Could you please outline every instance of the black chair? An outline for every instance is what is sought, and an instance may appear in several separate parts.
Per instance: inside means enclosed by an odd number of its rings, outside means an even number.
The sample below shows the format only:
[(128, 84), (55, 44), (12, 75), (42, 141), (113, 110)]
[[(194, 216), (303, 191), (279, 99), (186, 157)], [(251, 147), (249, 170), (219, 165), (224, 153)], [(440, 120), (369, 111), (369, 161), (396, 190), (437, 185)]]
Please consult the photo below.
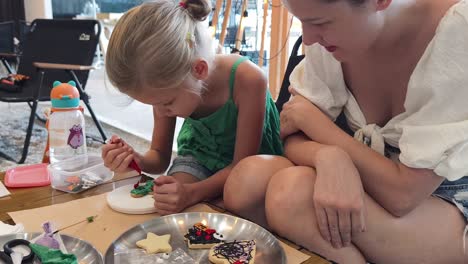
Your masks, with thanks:
[(18, 21), (17, 25), (18, 27), (18, 32), (16, 36), (19, 42), (16, 46), (16, 53), (20, 55), (22, 54), (23, 47), (26, 37), (30, 30), (30, 23), (29, 23), (26, 21)]
[(16, 59), (15, 47), (14, 42), (14, 37), (15, 25), (14, 21), (8, 21), (0, 23), (0, 59), (2, 63), (9, 73), (13, 73), (14, 71), (9, 62)]
[[(305, 57), (305, 55), (299, 55), (299, 49), (302, 44), (302, 36), (300, 36), (293, 46), (293, 49), (289, 58), (288, 63), (278, 97), (276, 101), (276, 106), (279, 112), (281, 112), (284, 104), (290, 99), (291, 95), (289, 91), (290, 82), (289, 79), (290, 75), (294, 69)], [(354, 133), (351, 129), (347, 123), (346, 117), (343, 112), (335, 119), (335, 124), (341, 128), (344, 131), (350, 135), (353, 135)]]
[[(104, 141), (106, 140), (106, 136), (89, 103), (89, 97), (84, 90), (88, 77), (89, 71), (94, 68), (92, 65), (101, 30), (99, 22), (95, 20), (68, 20), (46, 19), (37, 19), (32, 22), (23, 44), (23, 48), (18, 67), (18, 73), (32, 77), (22, 85), (20, 92), (13, 93), (0, 90), (0, 101), (12, 103), (19, 102), (27, 102), (32, 107), (22, 153), (18, 163), (23, 163), (27, 155), (37, 107), (39, 101), (50, 101), (50, 94), (52, 83), (56, 80), (63, 82), (74, 80), (80, 93), (81, 99), (85, 104)], [(0, 152), (1, 155), (10, 160), (17, 161), (8, 155)]]
[(306, 55), (299, 55), (299, 48), (301, 47), (302, 43), (302, 36), (300, 36), (295, 43), (288, 61), (287, 67), (285, 73), (278, 97), (276, 101), (276, 106), (278, 110), (278, 112), (281, 112), (284, 103), (286, 103), (290, 98), (290, 93), (288, 89), (290, 85), (289, 77), (293, 70), (302, 60), (305, 56)]

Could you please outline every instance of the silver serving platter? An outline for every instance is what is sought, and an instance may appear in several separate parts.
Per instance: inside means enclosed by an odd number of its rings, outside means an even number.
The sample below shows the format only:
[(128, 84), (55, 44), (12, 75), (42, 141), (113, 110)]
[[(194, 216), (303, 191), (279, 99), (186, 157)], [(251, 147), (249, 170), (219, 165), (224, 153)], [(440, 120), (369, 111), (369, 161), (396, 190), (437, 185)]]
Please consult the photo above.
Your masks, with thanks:
[[(103, 258), (101, 254), (89, 243), (85, 241), (78, 238), (63, 234), (61, 234), (61, 239), (62, 239), (66, 249), (68, 250), (68, 253), (74, 254), (77, 258), (79, 264), (103, 264)], [(3, 250), (3, 245), (8, 242), (14, 239), (20, 239), (31, 240), (41, 234), (39, 233), (23, 233), (19, 234), (13, 234), (0, 236), (0, 246)]]
[(278, 240), (272, 234), (262, 227), (252, 222), (236, 217), (224, 214), (214, 213), (180, 213), (156, 218), (141, 224), (135, 226), (126, 231), (115, 240), (106, 251), (104, 260), (106, 264), (114, 264), (114, 253), (137, 248), (136, 243), (138, 240), (145, 239), (148, 232), (152, 232), (158, 235), (171, 234), (170, 244), (174, 250), (180, 248), (189, 254), (195, 261), (195, 263), (210, 263), (208, 259), (208, 249), (201, 250), (199, 249), (194, 250), (188, 249), (184, 236), (190, 227), (199, 222), (201, 222), (216, 230), (225, 237), (226, 241), (241, 240), (255, 240), (257, 248), (255, 259), (255, 264), (279, 264), (286, 263), (286, 256), (284, 251)]

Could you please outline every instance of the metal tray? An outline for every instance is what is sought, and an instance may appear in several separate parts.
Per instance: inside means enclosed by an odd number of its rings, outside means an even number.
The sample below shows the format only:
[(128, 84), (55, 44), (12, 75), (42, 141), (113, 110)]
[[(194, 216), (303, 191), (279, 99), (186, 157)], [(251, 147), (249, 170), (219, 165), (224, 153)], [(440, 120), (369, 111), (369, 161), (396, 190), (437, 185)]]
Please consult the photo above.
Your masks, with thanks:
[(286, 263), (286, 256), (284, 251), (278, 240), (268, 231), (255, 223), (236, 217), (224, 214), (212, 213), (180, 213), (156, 218), (131, 228), (118, 237), (109, 247), (106, 251), (104, 260), (106, 264), (114, 264), (114, 253), (136, 248), (136, 241), (146, 238), (147, 232), (152, 232), (158, 235), (171, 234), (170, 245), (175, 249), (180, 248), (189, 254), (195, 261), (195, 263), (210, 263), (208, 259), (208, 254), (209, 250), (190, 250), (185, 242), (184, 237), (190, 227), (196, 223), (201, 222), (216, 230), (225, 237), (226, 241), (241, 240), (256, 240), (257, 249), (255, 259), (255, 264), (279, 264)]
[[(78, 263), (83, 264), (103, 264), (103, 258), (101, 254), (89, 243), (85, 241), (78, 238), (63, 234), (60, 235), (68, 252), (74, 254), (78, 258)], [(30, 240), (41, 234), (39, 233), (22, 233), (20, 234), (13, 234), (0, 236), (0, 246), (3, 250), (3, 245), (9, 241), (16, 239), (21, 239)]]

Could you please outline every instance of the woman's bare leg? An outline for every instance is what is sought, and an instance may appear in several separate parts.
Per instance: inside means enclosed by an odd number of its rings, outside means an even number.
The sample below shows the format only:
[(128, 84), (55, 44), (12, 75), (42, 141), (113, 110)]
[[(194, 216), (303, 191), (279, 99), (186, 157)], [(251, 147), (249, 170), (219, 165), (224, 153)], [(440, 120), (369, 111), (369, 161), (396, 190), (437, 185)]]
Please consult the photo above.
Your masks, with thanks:
[(318, 230), (312, 197), (315, 181), (315, 171), (308, 167), (302, 167), (298, 166), (284, 169), (274, 175), (269, 183), (266, 196), (266, 215), (269, 226), (280, 235), (293, 241), (331, 260), (333, 260), (341, 264), (352, 263), (365, 263), (364, 257), (354, 245), (339, 250), (332, 247), (330, 243), (324, 240), (321, 236)]
[(462, 239), (465, 222), (461, 214), (456, 207), (446, 202), (434, 197), (429, 198), (409, 214), (401, 218), (394, 217), (376, 203), (373, 199), (366, 195), (365, 204), (367, 209), (366, 226), (366, 232), (354, 234), (352, 246), (338, 250), (332, 247), (327, 241), (323, 240), (317, 227), (315, 213), (312, 199), (315, 181), (315, 171), (307, 167), (295, 167), (282, 170), (273, 176), (269, 183), (266, 198), (266, 212), (269, 225), (279, 234), (324, 256), (340, 263), (364, 263), (363, 255), (369, 261), (381, 264), (390, 263), (407, 264), (425, 263), (423, 264), (440, 263), (468, 263), (468, 258), (464, 255)]
[(277, 156), (259, 155), (246, 158), (239, 162), (233, 169), (225, 184), (224, 191), (224, 204), (229, 211), (233, 212), (264, 226), (266, 225), (265, 212), (265, 195), (267, 186), (270, 179), (273, 174), (282, 169), (293, 165), (290, 161), (283, 157)]

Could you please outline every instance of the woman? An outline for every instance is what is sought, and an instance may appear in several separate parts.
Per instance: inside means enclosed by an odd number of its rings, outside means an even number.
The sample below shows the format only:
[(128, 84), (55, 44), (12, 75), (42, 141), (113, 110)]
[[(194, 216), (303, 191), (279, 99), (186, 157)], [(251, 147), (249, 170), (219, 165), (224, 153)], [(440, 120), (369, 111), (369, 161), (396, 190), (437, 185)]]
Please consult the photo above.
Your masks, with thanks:
[[(281, 133), (285, 140), (285, 157), (258, 156), (245, 159), (234, 168), (225, 185), (224, 197), (227, 208), (270, 228), (285, 237), (339, 263), (363, 263), (367, 260), (376, 263), (468, 263), (465, 242), (465, 227), (468, 216), (468, 158), (468, 111), (465, 101), (468, 95), (468, 2), (453, 0), (284, 0), (285, 7), (302, 22), (306, 58), (296, 68), (291, 76), (291, 91), (294, 96), (284, 107), (281, 116)], [(332, 121), (343, 111), (354, 134), (354, 138), (341, 131)]]

